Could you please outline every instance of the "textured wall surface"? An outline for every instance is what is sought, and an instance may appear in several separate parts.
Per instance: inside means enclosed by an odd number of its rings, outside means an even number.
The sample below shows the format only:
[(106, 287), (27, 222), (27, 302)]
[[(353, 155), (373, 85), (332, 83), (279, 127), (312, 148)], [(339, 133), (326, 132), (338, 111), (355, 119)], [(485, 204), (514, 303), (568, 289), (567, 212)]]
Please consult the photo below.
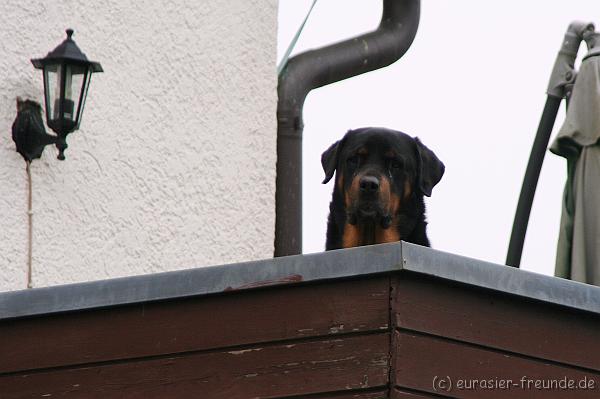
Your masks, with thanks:
[(74, 41), (90, 59), (101, 62), (105, 72), (93, 76), (80, 130), (68, 136), (67, 161), (56, 161), (56, 148), (47, 147), (42, 158), (33, 162), (33, 283), (35, 287), (272, 257), (273, 246), (276, 145), (276, 38), (277, 0), (136, 1), (98, 0), (25, 1), (7, 0), (0, 3), (0, 249), (0, 291), (26, 288), (27, 260), (27, 183), (24, 160), (15, 151), (9, 132), (16, 113), (16, 96), (43, 101), (42, 74), (33, 68), (28, 59), (42, 57), (64, 39), (66, 27), (75, 29)]

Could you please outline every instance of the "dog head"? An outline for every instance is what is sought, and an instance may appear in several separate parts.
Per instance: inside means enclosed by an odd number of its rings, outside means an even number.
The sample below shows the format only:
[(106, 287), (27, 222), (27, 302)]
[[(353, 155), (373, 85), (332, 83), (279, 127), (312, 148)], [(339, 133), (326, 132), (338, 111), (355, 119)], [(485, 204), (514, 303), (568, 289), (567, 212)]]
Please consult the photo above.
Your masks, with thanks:
[(426, 147), (418, 138), (413, 138), (401, 132), (382, 128), (363, 128), (347, 132), (343, 138), (332, 145), (323, 153), (321, 161), (325, 174), (324, 185), (336, 175), (336, 190), (342, 194), (347, 220), (350, 225), (359, 225), (367, 223), (375, 224), (384, 229), (389, 228), (393, 220), (402, 210), (403, 205), (415, 196), (431, 196), (432, 189), (440, 180), (444, 172), (444, 165), (431, 150)]

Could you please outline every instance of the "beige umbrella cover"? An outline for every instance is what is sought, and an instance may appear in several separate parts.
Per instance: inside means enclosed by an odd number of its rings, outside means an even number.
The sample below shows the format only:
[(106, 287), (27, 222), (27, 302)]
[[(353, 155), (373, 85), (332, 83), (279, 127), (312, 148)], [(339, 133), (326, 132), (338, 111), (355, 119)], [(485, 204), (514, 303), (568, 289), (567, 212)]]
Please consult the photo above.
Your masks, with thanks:
[(556, 276), (596, 285), (600, 285), (600, 148), (598, 144), (600, 139), (600, 55), (584, 59), (574, 86), (565, 121), (550, 149), (554, 153), (567, 159), (568, 177), (564, 192), (555, 270)]

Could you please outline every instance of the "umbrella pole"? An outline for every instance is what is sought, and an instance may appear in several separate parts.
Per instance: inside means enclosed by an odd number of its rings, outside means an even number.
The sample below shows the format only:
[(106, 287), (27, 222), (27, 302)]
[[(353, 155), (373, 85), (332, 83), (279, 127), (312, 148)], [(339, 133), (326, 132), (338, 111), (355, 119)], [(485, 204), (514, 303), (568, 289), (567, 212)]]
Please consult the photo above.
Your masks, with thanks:
[(561, 101), (565, 98), (567, 89), (572, 86), (575, 80), (575, 71), (574, 64), (581, 41), (588, 39), (595, 29), (593, 24), (576, 21), (570, 24), (564, 37), (562, 45), (556, 59), (551, 75), (547, 92), (547, 98), (533, 145), (522, 186), (511, 234), (506, 261), (506, 265), (519, 268), (520, 264), (526, 232), (529, 220), (532, 205), (543, 161)]
[(532, 205), (539, 177), (545, 154), (561, 101), (563, 99), (548, 95), (532, 148), (523, 183), (518, 203), (510, 239), (506, 261), (506, 265), (519, 267)]

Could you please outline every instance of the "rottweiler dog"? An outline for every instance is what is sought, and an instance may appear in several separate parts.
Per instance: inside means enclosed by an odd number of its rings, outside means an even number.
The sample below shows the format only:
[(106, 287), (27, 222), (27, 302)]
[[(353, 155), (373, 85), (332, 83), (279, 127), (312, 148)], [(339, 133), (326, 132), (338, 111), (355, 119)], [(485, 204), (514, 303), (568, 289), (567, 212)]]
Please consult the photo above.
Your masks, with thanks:
[(321, 162), (325, 173), (324, 185), (336, 174), (327, 229), (326, 250), (392, 242), (401, 240), (425, 246), (430, 246), (426, 232), (425, 207), (423, 195), (430, 196), (432, 189), (442, 178), (446, 166), (418, 139), (401, 132), (384, 128), (367, 127), (348, 131), (343, 138), (332, 145), (322, 154)]

